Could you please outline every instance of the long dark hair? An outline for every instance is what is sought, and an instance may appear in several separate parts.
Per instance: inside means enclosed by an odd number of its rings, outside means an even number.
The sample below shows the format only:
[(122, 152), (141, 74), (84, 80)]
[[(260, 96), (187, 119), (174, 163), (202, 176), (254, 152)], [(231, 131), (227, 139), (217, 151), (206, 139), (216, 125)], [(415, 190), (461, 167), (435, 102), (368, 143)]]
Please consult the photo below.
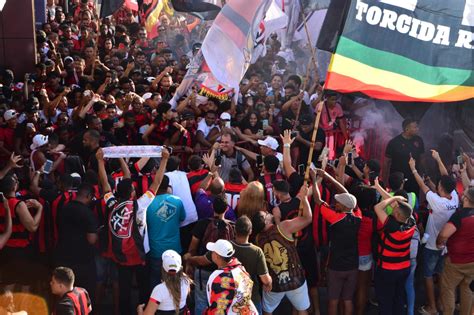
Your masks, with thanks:
[(167, 272), (162, 268), (162, 280), (165, 284), (172, 297), (175, 308), (175, 314), (178, 315), (180, 310), (181, 292), (181, 286), (183, 280), (190, 285), (194, 282), (190, 279), (186, 273), (185, 274), (182, 268), (179, 272)]

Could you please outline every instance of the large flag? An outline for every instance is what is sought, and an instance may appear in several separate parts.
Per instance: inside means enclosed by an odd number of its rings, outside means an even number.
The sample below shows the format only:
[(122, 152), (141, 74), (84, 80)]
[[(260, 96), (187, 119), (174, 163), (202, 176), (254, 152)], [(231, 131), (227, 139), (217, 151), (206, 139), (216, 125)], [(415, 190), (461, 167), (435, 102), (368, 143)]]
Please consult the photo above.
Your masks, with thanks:
[(199, 17), (200, 18), (206, 20), (213, 20), (217, 15), (220, 11), (223, 5), (224, 0), (171, 0), (171, 2), (175, 11), (189, 13)]
[(216, 79), (222, 84), (238, 90), (240, 82), (248, 68), (251, 62), (255, 47), (258, 45), (258, 35), (260, 31), (260, 25), (271, 3), (271, 0), (228, 0), (226, 4), (222, 9), (209, 30), (204, 40), (201, 48), (206, 62), (210, 70)]
[(103, 0), (101, 6), (100, 12), (100, 16), (101, 18), (109, 16), (116, 12), (122, 6), (124, 2), (124, 0)]
[(260, 31), (259, 31), (256, 39), (258, 43), (255, 48), (251, 63), (255, 63), (259, 58), (266, 55), (266, 42), (272, 33), (278, 30), (285, 28), (288, 24), (288, 16), (282, 11), (280, 7), (275, 0), (272, 0), (270, 6), (265, 14), (264, 20), (260, 24)]
[(143, 22), (144, 20), (145, 27), (147, 31), (148, 38), (152, 39), (158, 36), (159, 17), (162, 11), (169, 15), (173, 15), (173, 11), (170, 5), (169, 0), (141, 0), (139, 5), (141, 12), (141, 18)]
[(331, 62), (326, 82), (325, 88), (347, 93), (360, 92), (374, 98), (399, 101), (449, 102), (469, 99), (474, 97), (474, 1), (468, 0), (352, 0), (345, 22), (344, 28)]

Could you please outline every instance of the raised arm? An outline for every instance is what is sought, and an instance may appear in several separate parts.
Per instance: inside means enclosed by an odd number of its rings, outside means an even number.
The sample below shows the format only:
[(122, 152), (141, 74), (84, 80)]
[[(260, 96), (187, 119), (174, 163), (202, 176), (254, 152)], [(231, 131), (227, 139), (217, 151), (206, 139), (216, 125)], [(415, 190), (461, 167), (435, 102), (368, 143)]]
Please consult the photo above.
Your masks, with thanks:
[(325, 177), (322, 179), (325, 179), (332, 183), (337, 193), (348, 193), (347, 189), (339, 182), (324, 170), (317, 170)]
[(21, 166), (18, 164), (22, 159), (21, 155), (14, 156), (16, 155), (13, 153), (12, 152), (9, 160), (6, 166), (1, 170), (0, 171), (0, 179), (2, 179), (14, 168), (18, 168)]
[(104, 154), (102, 148), (99, 148), (96, 153), (96, 158), (98, 162), (99, 179), (99, 183), (102, 189), (102, 191), (104, 195), (107, 193), (111, 192), (112, 190), (109, 183), (107, 178), (107, 174), (105, 169)]
[(423, 192), (425, 195), (429, 190), (430, 192), (430, 189), (425, 183), (422, 177), (421, 177), (416, 169), (416, 161), (412, 158), (410, 158), (409, 163), (410, 168), (417, 183), (420, 188)]
[(435, 160), (437, 162), (440, 173), (442, 176), (446, 176), (449, 175), (447, 170), (440, 157), (439, 153), (435, 150), (431, 150), (432, 154), (432, 156)]
[(123, 173), (123, 178), (126, 179), (126, 178), (129, 179), (131, 178), (131, 174), (129, 168), (127, 164), (123, 158), (119, 158), (119, 162)]
[[(22, 225), (31, 233), (36, 232), (39, 226), (42, 217), (43, 207), (40, 202), (34, 199), (30, 199), (25, 202), (20, 202), (17, 207), (16, 212), (19, 218)], [(29, 208), (36, 208), (36, 212), (33, 217), (28, 209)]]
[(308, 196), (309, 188), (305, 183), (301, 188), (297, 196), (301, 201), (302, 207), (302, 215), (289, 220), (282, 221), (280, 225), (286, 235), (291, 235), (295, 233), (300, 231), (309, 225), (312, 221), (312, 214), (308, 200)]
[(384, 223), (388, 217), (388, 215), (385, 210), (388, 206), (394, 202), (406, 202), (405, 198), (401, 196), (394, 196), (387, 199), (385, 199), (376, 205), (375, 204), (374, 210), (380, 222)]
[(289, 178), (292, 173), (296, 172), (296, 171), (292, 165), (291, 156), (291, 144), (293, 143), (294, 139), (295, 138), (291, 138), (291, 131), (286, 129), (283, 133), (283, 137), (281, 134), (280, 136), (283, 142), (283, 166), (286, 177)]
[(378, 191), (381, 196), (383, 200), (388, 199), (392, 197), (380, 184), (379, 179), (377, 176), (374, 181), (374, 185), (373, 188), (374, 188)]
[(166, 168), (167, 163), (170, 155), (167, 149), (163, 147), (162, 150), (162, 155), (159, 168), (156, 172), (155, 177), (152, 183), (149, 188), (150, 191), (155, 195), (160, 185), (164, 175)]

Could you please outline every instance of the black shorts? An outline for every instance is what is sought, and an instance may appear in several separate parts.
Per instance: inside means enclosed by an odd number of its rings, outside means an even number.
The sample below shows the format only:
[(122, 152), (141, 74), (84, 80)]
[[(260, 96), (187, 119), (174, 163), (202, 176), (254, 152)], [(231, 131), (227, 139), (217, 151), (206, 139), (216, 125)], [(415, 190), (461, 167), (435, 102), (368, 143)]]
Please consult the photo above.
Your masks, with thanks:
[(307, 282), (309, 288), (316, 287), (318, 282), (317, 258), (315, 247), (309, 246), (304, 248), (298, 248), (298, 254), (300, 258), (302, 264), (305, 271), (305, 275)]

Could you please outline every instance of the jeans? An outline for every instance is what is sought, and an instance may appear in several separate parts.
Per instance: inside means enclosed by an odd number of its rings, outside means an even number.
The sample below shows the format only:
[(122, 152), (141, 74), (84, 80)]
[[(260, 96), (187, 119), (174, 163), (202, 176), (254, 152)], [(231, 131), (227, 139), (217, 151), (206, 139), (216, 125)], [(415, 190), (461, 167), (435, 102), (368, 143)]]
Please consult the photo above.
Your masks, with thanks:
[(410, 268), (399, 270), (387, 270), (377, 267), (375, 274), (375, 286), (377, 299), (379, 303), (379, 315), (402, 315), (406, 314), (404, 309), (405, 301), (405, 287), (406, 281), (410, 272)]
[(453, 264), (448, 257), (445, 262), (445, 266), (441, 276), (441, 284), (440, 289), (442, 293), (441, 295), (441, 299), (444, 310), (443, 311), (443, 315), (450, 315), (454, 314), (455, 304), (456, 289), (459, 285), (460, 299), (460, 315), (471, 315), (471, 309), (472, 305), (473, 293), (470, 288), (470, 284), (474, 279), (474, 263), (460, 264)]
[(158, 285), (161, 283), (162, 269), (162, 259), (153, 258), (151, 257), (147, 257), (147, 265), (149, 266), (149, 270), (150, 274), (149, 273), (150, 279), (150, 289), (152, 290)]
[(415, 287), (414, 283), (415, 279), (415, 269), (416, 271), (417, 263), (416, 258), (411, 258), (410, 265), (410, 272), (405, 284), (405, 288), (407, 299), (407, 315), (414, 315), (415, 299)]
[(208, 303), (206, 287), (209, 278), (212, 272), (196, 268), (194, 276), (195, 286), (194, 294), (195, 296), (195, 315), (199, 315), (203, 314), (208, 307)]
[[(138, 304), (142, 304), (147, 302), (150, 294), (148, 287), (149, 282), (147, 269), (144, 265), (132, 266), (122, 266), (118, 265), (119, 291), (119, 299), (120, 311), (122, 315), (128, 315), (136, 313), (135, 309)], [(139, 293), (139, 302), (132, 305), (131, 299), (133, 279), (133, 274), (136, 273), (136, 277)]]

